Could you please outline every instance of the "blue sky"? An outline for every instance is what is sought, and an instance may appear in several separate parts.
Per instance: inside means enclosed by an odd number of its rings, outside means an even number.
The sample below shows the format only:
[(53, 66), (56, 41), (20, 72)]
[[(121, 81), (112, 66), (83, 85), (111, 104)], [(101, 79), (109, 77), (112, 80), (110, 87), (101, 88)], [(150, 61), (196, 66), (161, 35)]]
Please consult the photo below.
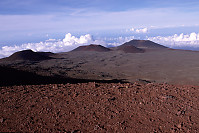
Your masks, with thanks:
[(70, 32), (76, 33), (87, 32), (102, 30), (127, 29), (133, 27), (137, 28), (155, 26), (159, 28), (184, 26), (194, 26), (199, 24), (199, 1), (195, 0), (127, 0), (60, 0), (0, 0), (0, 34), (4, 36), (3, 38), (6, 40), (6, 35), (13, 36), (11, 35), (24, 36), (36, 36), (35, 34), (39, 35), (47, 33), (55, 34), (59, 33)]
[(43, 14), (59, 12), (68, 12), (68, 10), (72, 9), (76, 10), (83, 9), (88, 9), (108, 11), (122, 11), (138, 9), (147, 8), (162, 8), (166, 7), (166, 8), (170, 7), (179, 8), (184, 8), (185, 10), (189, 10), (195, 8), (197, 8), (199, 3), (197, 0), (141, 0), (143, 1), (137, 0), (86, 0), (36, 0), (1, 0), (0, 3), (0, 7), (1, 14), (13, 14), (11, 15), (18, 14), (22, 15), (27, 14)]
[[(62, 39), (64, 38), (65, 34), (70, 33), (73, 35), (78, 37), (82, 35), (89, 34), (93, 35), (95, 38), (104, 37), (125, 37), (134, 36), (137, 38), (145, 39), (146, 37), (163, 36), (172, 36), (175, 34), (191, 34), (192, 32), (199, 33), (199, 0), (0, 0), (0, 47), (5, 46), (19, 45), (24, 43), (28, 43), (44, 41), (49, 38)], [(147, 32), (142, 32), (143, 28), (147, 28)]]

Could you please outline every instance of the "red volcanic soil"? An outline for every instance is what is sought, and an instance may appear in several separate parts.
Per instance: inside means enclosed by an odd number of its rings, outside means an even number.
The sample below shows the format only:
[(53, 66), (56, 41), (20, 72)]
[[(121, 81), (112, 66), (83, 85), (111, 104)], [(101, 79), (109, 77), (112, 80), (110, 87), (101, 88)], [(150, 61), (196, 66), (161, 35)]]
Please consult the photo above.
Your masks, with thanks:
[(117, 50), (124, 51), (126, 53), (144, 53), (144, 50), (136, 47), (132, 45), (127, 44), (123, 44), (123, 45), (117, 47)]
[(6, 58), (2, 59), (4, 61), (10, 61), (23, 60), (36, 61), (40, 61), (44, 60), (53, 59), (50, 57), (48, 57), (54, 54), (49, 52), (44, 53), (46, 52), (34, 52), (31, 50), (25, 50), (17, 52)]
[(132, 45), (138, 48), (159, 48), (157, 49), (164, 48), (168, 48), (164, 46), (153, 42), (149, 40), (132, 40), (123, 44), (124, 45)]
[(81, 132), (126, 132), (130, 133), (135, 132), (141, 133), (146, 132), (199, 132), (199, 87), (189, 86), (177, 86), (165, 84), (157, 84), (151, 83), (147, 84), (133, 83), (127, 83), (123, 84), (117, 83), (97, 83), (92, 82), (88, 83), (68, 84), (31, 85), (23, 86), (0, 87), (0, 132), (66, 132), (70, 133)]
[(110, 49), (100, 45), (96, 45), (93, 44), (85, 46), (80, 46), (77, 48), (71, 51), (91, 51), (104, 52), (110, 51)]

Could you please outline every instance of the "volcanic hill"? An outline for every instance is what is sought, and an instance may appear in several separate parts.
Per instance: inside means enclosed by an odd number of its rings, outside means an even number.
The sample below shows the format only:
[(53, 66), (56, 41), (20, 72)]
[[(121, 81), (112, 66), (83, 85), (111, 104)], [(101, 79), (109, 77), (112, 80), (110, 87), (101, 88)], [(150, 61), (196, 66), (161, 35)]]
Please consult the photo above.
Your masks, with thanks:
[(92, 51), (101, 52), (105, 52), (112, 51), (110, 49), (100, 45), (91, 44), (91, 45), (84, 46), (80, 46), (73, 50), (71, 51)]
[(127, 46), (131, 45), (136, 47), (139, 48), (152, 49), (150, 48), (155, 49), (159, 49), (168, 48), (164, 46), (153, 42), (149, 40), (132, 40), (123, 44), (124, 46), (127, 45)]
[(4, 61), (11, 61), (22, 60), (35, 61), (39, 61), (51, 59), (53, 58), (49, 56), (53, 55), (53, 53), (47, 52), (35, 52), (31, 50), (25, 50), (17, 52), (6, 58), (2, 59)]

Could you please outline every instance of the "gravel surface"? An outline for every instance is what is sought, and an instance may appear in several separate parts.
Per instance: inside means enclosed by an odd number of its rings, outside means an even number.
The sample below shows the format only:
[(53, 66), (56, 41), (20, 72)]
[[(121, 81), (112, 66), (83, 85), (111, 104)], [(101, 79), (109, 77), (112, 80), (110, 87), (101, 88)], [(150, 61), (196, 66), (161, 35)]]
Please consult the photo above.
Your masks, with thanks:
[(67, 84), (30, 85), (3, 87), (0, 88), (0, 132), (66, 132), (71, 133), (86, 132), (130, 132), (128, 133), (136, 132), (140, 133), (147, 132), (188, 132), (195, 133), (199, 132), (199, 87), (195, 86), (178, 86), (166, 84), (160, 84), (150, 83), (146, 84), (136, 83), (126, 83), (122, 84), (118, 83), (99, 83), (91, 82), (89, 83)]

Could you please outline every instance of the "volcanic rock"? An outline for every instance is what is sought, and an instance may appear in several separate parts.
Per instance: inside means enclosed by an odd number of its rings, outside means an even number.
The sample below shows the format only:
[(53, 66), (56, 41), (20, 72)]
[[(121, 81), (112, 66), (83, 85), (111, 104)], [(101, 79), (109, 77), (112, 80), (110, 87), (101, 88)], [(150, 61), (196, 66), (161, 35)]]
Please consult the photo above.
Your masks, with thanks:
[(71, 51), (91, 51), (102, 52), (106, 52), (110, 51), (110, 49), (100, 45), (91, 44), (91, 45), (84, 46), (80, 46), (77, 48)]

